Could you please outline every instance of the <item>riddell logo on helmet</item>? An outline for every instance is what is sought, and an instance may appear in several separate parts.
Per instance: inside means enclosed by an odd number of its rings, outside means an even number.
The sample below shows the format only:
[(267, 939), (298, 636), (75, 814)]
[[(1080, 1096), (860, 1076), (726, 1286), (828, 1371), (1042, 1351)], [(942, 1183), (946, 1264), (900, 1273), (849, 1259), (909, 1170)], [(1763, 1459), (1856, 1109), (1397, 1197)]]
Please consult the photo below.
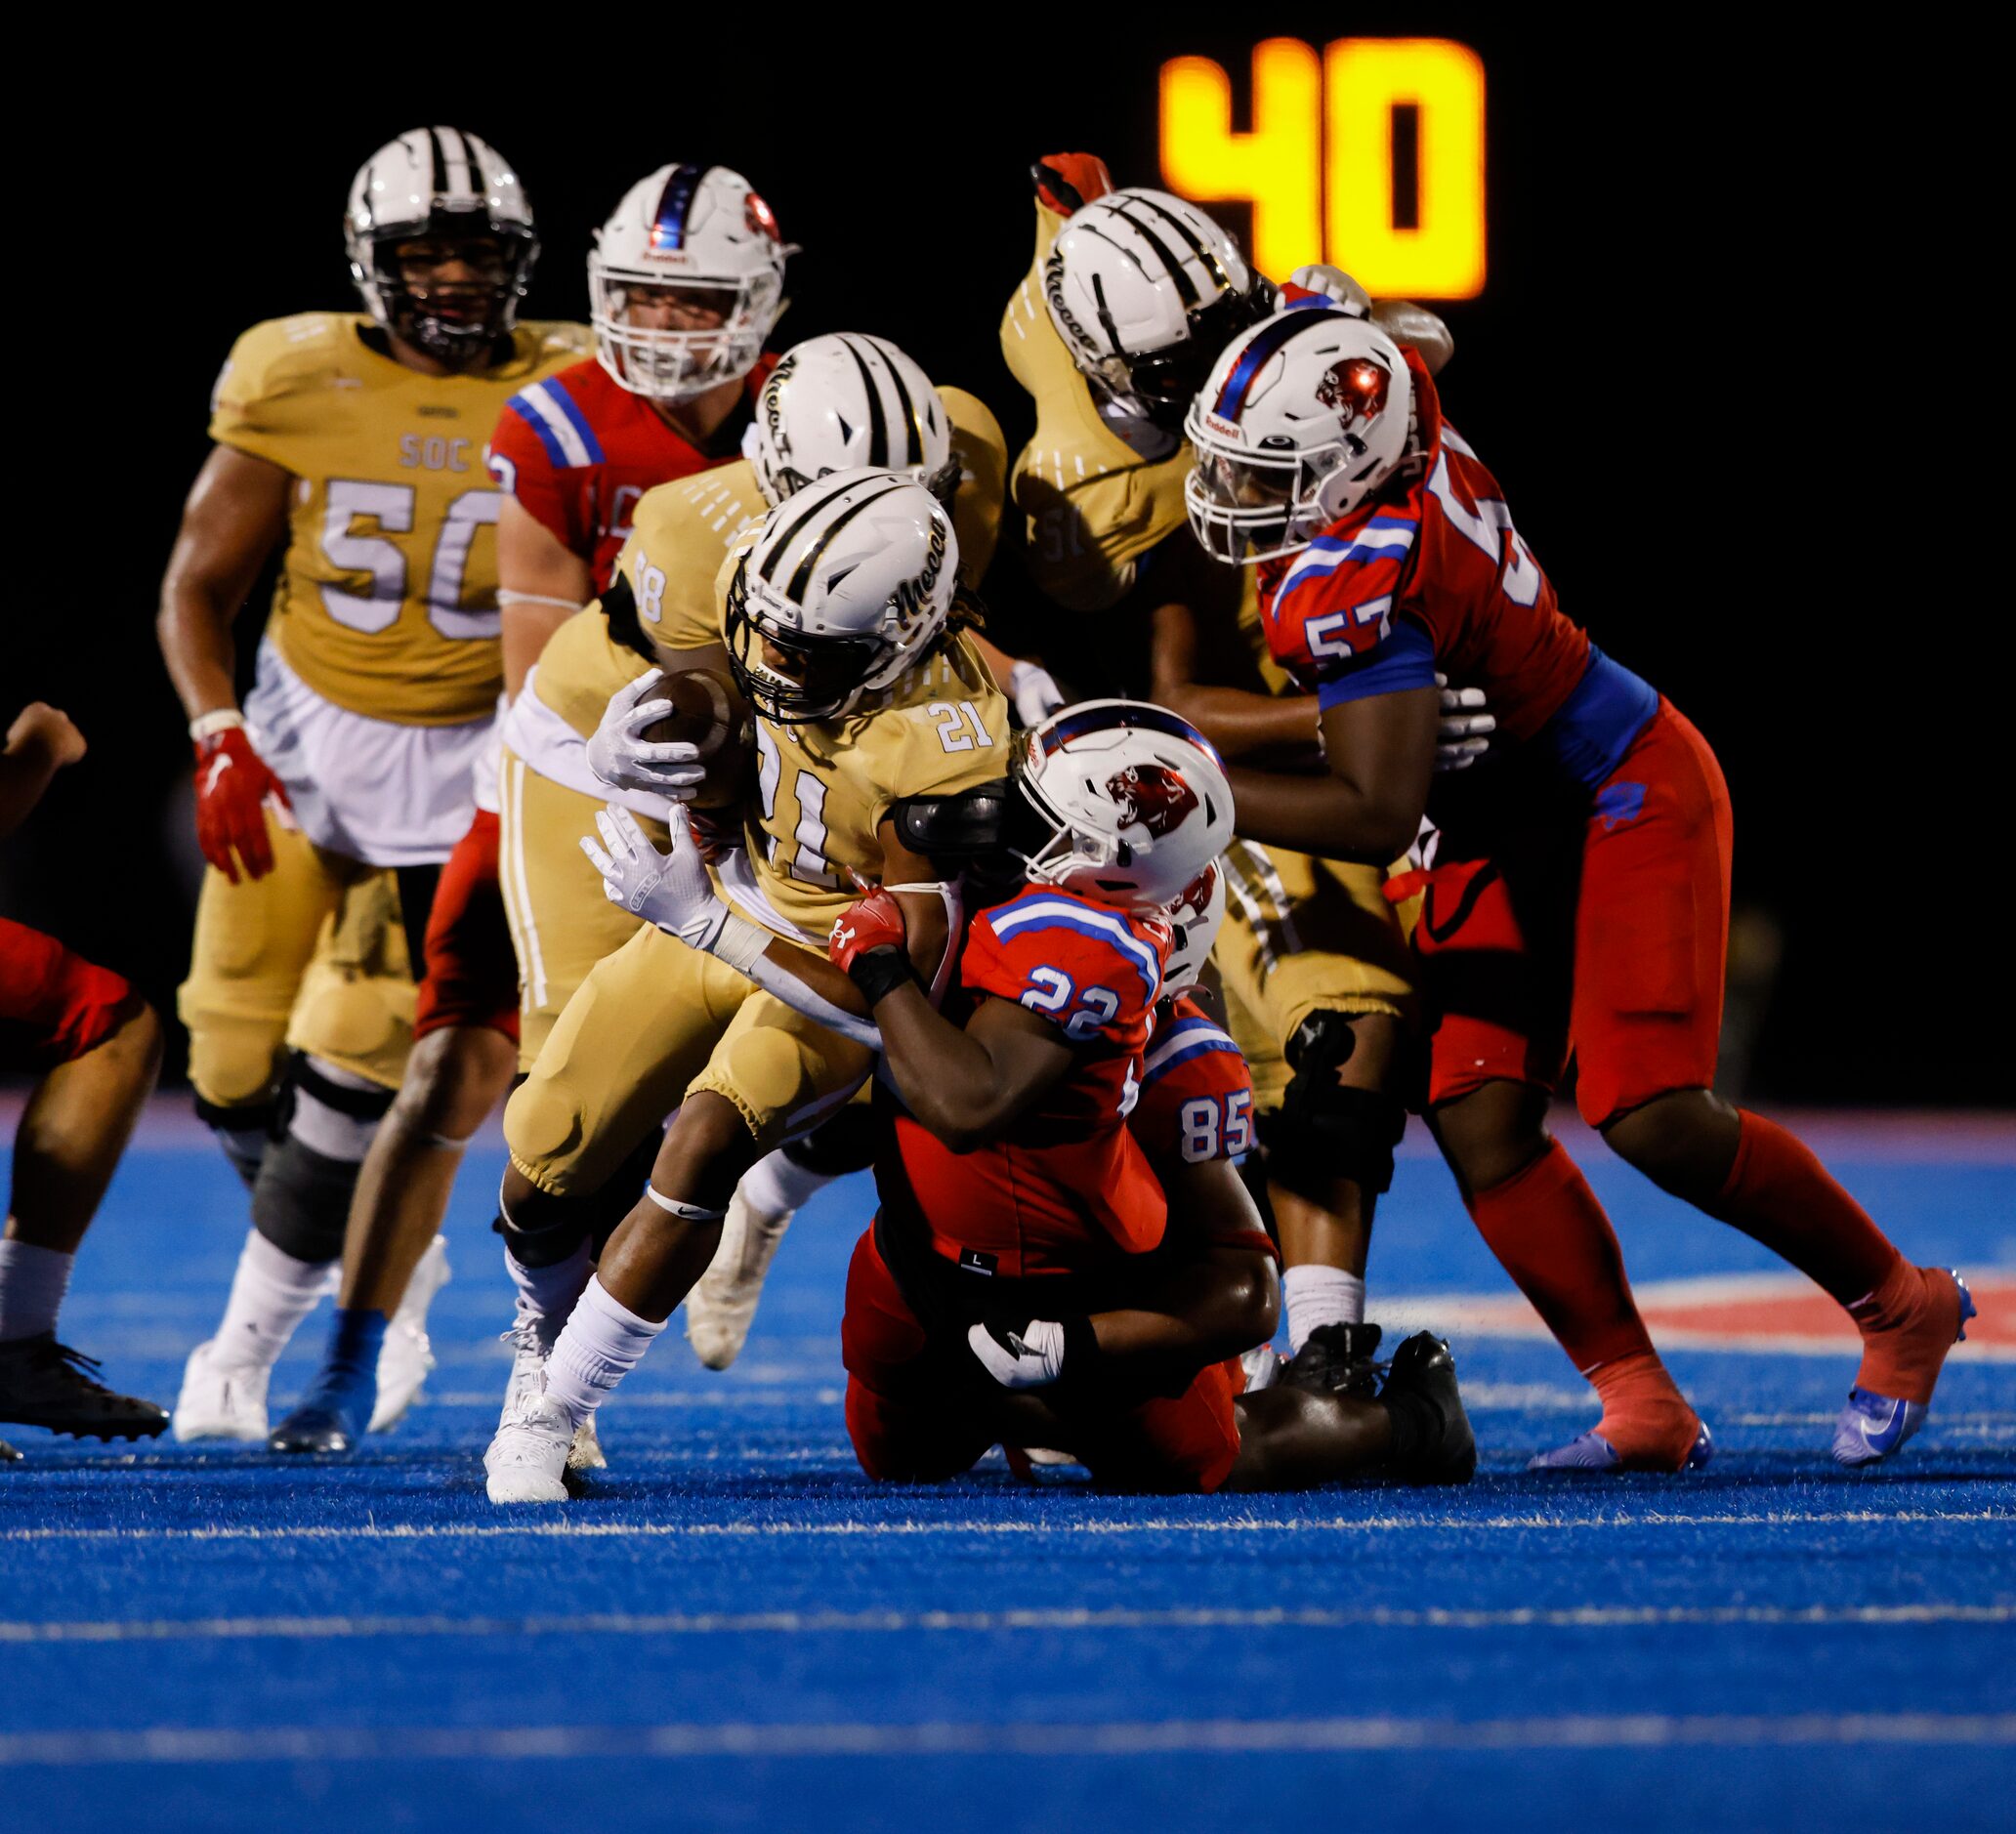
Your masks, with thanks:
[(1106, 788), (1122, 812), (1122, 826), (1141, 825), (1157, 838), (1168, 836), (1198, 804), (1197, 796), (1179, 773), (1157, 764), (1131, 766), (1109, 778)]
[(1383, 411), (1388, 403), (1389, 377), (1385, 367), (1364, 356), (1350, 356), (1329, 367), (1315, 391), (1320, 403), (1342, 414), (1347, 423), (1361, 419), (1371, 419)]

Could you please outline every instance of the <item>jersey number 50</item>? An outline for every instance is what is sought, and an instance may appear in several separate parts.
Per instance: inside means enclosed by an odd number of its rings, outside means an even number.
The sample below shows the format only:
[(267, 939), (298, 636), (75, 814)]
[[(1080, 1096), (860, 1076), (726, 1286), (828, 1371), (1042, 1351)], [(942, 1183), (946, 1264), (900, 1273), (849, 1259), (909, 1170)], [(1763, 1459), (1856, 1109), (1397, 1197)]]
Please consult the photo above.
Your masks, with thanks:
[[(391, 536), (413, 531), (416, 494), (410, 485), (334, 479), (328, 482), (323, 521), (323, 551), (331, 564), (348, 572), (369, 574), (373, 588), (363, 595), (324, 583), (319, 590), (329, 615), (346, 627), (367, 635), (381, 634), (399, 620), (408, 594), (407, 558)], [(493, 489), (478, 486), (455, 495), (443, 510), (425, 595), (429, 622), (441, 637), (451, 640), (495, 639), (501, 626), (498, 609), (464, 610), (461, 603), (468, 563), (478, 529), (497, 522), (502, 497)], [(359, 518), (375, 519), (378, 533), (353, 533)]]

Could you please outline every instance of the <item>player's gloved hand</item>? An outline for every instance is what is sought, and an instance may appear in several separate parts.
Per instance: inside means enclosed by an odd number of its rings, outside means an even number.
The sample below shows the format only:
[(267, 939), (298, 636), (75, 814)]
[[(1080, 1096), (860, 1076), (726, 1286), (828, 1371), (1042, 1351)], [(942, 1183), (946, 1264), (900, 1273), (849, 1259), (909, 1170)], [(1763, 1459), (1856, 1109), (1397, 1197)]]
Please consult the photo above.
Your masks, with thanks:
[(1491, 736), (1497, 725), (1494, 715), (1490, 712), (1484, 690), (1477, 688), (1450, 688), (1447, 677), (1439, 673), (1434, 678), (1440, 692), (1440, 718), (1434, 770), (1439, 772), (1468, 769), (1489, 749)]
[(1309, 264), (1294, 271), (1278, 294), (1278, 310), (1320, 305), (1339, 308), (1354, 317), (1366, 318), (1371, 315), (1371, 300), (1364, 287), (1345, 271), (1330, 264)]
[(1093, 154), (1066, 152), (1044, 155), (1029, 169), (1040, 204), (1057, 215), (1066, 216), (1113, 188), (1112, 178), (1103, 161)]
[(662, 672), (653, 668), (611, 695), (587, 748), (588, 765), (597, 778), (612, 788), (657, 795), (679, 802), (690, 802), (706, 776), (696, 745), (685, 741), (650, 741), (641, 736), (646, 729), (674, 712), (669, 700), (650, 696), (664, 678)]
[(894, 988), (914, 980), (908, 954), (906, 925), (900, 903), (887, 888), (872, 888), (857, 879), (865, 895), (837, 918), (829, 938), (829, 958), (853, 980), (871, 1009)]
[(273, 851), (265, 820), (265, 807), (271, 800), (284, 820), (292, 816), (285, 788), (254, 751), (240, 714), (229, 708), (201, 716), (189, 727), (195, 753), (196, 824), (199, 847), (207, 861), (225, 874), (232, 885), (239, 883), (241, 865), (245, 876), (256, 881), (273, 868)]
[(1057, 1384), (1069, 1367), (1075, 1378), (1097, 1357), (1097, 1343), (1088, 1317), (1080, 1315), (1061, 1321), (1028, 1320), (1011, 1323), (997, 1320), (971, 1325), (968, 1334), (969, 1346), (989, 1376), (1004, 1388), (1018, 1391)]
[(714, 888), (682, 811), (670, 824), (671, 849), (659, 854), (629, 811), (609, 804), (595, 817), (604, 845), (599, 848), (591, 838), (582, 837), (581, 848), (604, 880), (607, 897), (698, 950), (711, 951), (731, 913)]
[(1018, 724), (1025, 728), (1033, 728), (1067, 703), (1052, 675), (1038, 664), (1018, 660), (1011, 666), (1007, 687)]

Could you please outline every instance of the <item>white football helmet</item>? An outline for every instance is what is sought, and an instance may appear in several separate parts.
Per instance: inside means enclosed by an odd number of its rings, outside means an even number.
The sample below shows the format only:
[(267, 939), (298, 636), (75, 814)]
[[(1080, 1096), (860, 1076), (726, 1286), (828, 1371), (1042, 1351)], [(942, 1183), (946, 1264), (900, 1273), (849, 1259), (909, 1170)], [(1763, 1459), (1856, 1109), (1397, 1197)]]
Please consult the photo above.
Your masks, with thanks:
[(948, 505), (959, 480), (959, 467), (951, 453), (949, 417), (934, 386), (914, 360), (887, 340), (861, 334), (835, 333), (805, 340), (786, 352), (766, 381), (746, 447), (768, 501), (777, 504), (808, 483), (833, 472), (863, 468), (887, 469), (913, 478)]
[(1250, 271), (1234, 238), (1196, 206), (1163, 190), (1123, 187), (1083, 205), (1060, 227), (1045, 264), (1043, 285), (1048, 313), (1081, 372), (1094, 380), (1124, 412), (1174, 429), (1213, 358), (1228, 341), (1269, 309), (1272, 290)]
[[(378, 149), (355, 176), (346, 212), (345, 242), (353, 277), (377, 324), (457, 368), (482, 359), (512, 329), (539, 251), (531, 208), (513, 170), (487, 142), (454, 127), (412, 129)], [(497, 245), (493, 269), (478, 280), (411, 286), (396, 254), (399, 244), (420, 241), (465, 244), (482, 239)]]
[[(735, 680), (748, 702), (764, 716), (788, 724), (815, 723), (845, 715), (868, 692), (885, 688), (924, 659), (946, 626), (957, 577), (958, 552), (950, 518), (935, 496), (916, 480), (893, 471), (861, 469), (834, 474), (806, 485), (767, 514), (733, 575), (724, 615), (724, 636)], [(786, 658), (789, 669), (780, 669), (765, 658), (767, 646)]]
[(1398, 347), (1375, 324), (1340, 312), (1307, 307), (1282, 313), (1239, 338), (1218, 359), (1184, 423), (1197, 459), (1185, 488), (1190, 522), (1204, 550), (1228, 563), (1253, 563), (1298, 551), (1380, 488), (1406, 457), (1413, 419), (1413, 394), (1408, 370)]
[(1222, 862), (1214, 858), (1203, 871), (1167, 908), (1174, 931), (1174, 940), (1164, 968), (1162, 990), (1163, 997), (1186, 990), (1197, 983), (1225, 918), (1227, 906), (1226, 873)]
[[(670, 403), (687, 399), (749, 372), (785, 305), (782, 292), (787, 247), (768, 205), (741, 175), (726, 167), (675, 164), (662, 167), (632, 188), (597, 233), (588, 261), (589, 292), (599, 358), (613, 379), (632, 392)], [(635, 316), (675, 315), (682, 304), (716, 319), (705, 327), (640, 324)]]
[(1216, 750), (1190, 723), (1159, 705), (1106, 698), (1064, 708), (1029, 731), (1018, 777), (1022, 793), (1048, 832), (1025, 862), (1029, 879), (1057, 885), (1084, 897), (1143, 914), (1166, 915), (1171, 902), (1184, 896), (1232, 839), (1234, 811), (1228, 779)]

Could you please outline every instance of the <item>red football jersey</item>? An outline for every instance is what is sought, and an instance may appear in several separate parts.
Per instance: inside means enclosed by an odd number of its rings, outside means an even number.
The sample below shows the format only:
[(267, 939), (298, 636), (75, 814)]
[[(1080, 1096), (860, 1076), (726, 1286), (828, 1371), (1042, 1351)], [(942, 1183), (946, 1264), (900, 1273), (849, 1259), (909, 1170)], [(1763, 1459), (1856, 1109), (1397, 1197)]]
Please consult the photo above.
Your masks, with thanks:
[(1129, 1125), (1153, 1160), (1192, 1163), (1238, 1158), (1253, 1148), (1255, 1142), (1250, 1070), (1236, 1042), (1188, 995), (1179, 995), (1158, 1013), (1159, 1021), (1144, 1058), (1139, 1098)]
[(758, 395), (776, 359), (766, 353), (745, 380), (743, 402), (703, 448), (695, 446), (668, 426), (645, 398), (623, 388), (593, 358), (576, 363), (510, 397), (502, 411), (486, 454), (494, 479), (567, 549), (591, 563), (597, 593), (607, 588), (631, 526), (637, 501), (651, 487), (735, 460)]
[(1443, 420), (1435, 386), (1413, 349), (1407, 348), (1425, 469), (1404, 492), (1388, 490), (1343, 519), (1293, 556), (1266, 563), (1261, 567), (1261, 608), (1271, 650), (1324, 708), (1349, 700), (1432, 685), (1438, 669), (1456, 686), (1483, 688), (1502, 730), (1521, 741), (1546, 736), (1573, 774), (1592, 786), (1601, 782), (1657, 708), (1656, 691), (1595, 648), (1584, 632), (1559, 610), (1551, 584), (1512, 523), (1500, 487), (1472, 448)]
[(1050, 1018), (1078, 1050), (1074, 1067), (1001, 1138), (968, 1154), (954, 1154), (915, 1122), (901, 1116), (895, 1128), (902, 1175), (933, 1234), (966, 1263), (1005, 1276), (1086, 1271), (1096, 1257), (1148, 1251), (1160, 1242), (1167, 1218), (1161, 1189), (1126, 1121), (1139, 1094), (1141, 1062), (1170, 940), (1168, 927), (1043, 887), (981, 913), (969, 925), (961, 962), (961, 984), (968, 993), (1009, 999)]

